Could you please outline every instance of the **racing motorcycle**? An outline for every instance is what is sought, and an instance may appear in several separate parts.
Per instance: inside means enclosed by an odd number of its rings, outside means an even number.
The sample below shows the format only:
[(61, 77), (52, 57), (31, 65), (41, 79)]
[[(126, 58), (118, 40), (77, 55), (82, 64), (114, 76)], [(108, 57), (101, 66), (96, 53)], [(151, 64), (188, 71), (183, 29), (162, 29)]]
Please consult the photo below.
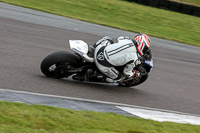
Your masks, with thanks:
[[(91, 45), (89, 45), (85, 42), (81, 40), (69, 40), (70, 48), (73, 51), (61, 51), (53, 53), (45, 57), (42, 61), (40, 66), (42, 73), (48, 77), (61, 79), (59, 78), (67, 78), (72, 77), (72, 79), (81, 81), (96, 82), (108, 83), (106, 80), (106, 76), (98, 70), (97, 66), (95, 65), (94, 58), (94, 54), (95, 48)], [(140, 84), (147, 80), (149, 73), (151, 70), (153, 66), (153, 62), (152, 57), (150, 49), (145, 56), (147, 57), (139, 57), (140, 61), (141, 59), (141, 64), (135, 67), (133, 71), (135, 72), (134, 76), (132, 77), (127, 77), (125, 75), (121, 81), (117, 83), (117, 85), (127, 87), (135, 86)], [(124, 73), (123, 72), (124, 65), (119, 67), (115, 67), (120, 73)]]

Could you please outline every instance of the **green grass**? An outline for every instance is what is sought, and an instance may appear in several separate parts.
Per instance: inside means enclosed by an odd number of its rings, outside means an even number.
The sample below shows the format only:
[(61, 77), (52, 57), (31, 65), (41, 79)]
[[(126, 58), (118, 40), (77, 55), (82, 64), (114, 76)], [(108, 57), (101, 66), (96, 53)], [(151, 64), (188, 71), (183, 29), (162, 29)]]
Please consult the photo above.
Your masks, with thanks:
[(142, 118), (128, 117), (119, 115), (112, 113), (101, 113), (89, 111), (74, 111), (72, 110), (53, 107), (38, 105), (30, 105), (18, 103), (14, 103), (4, 102), (0, 101), (0, 132), (3, 133), (50, 133), (94, 133), (200, 133), (200, 126), (191, 125), (187, 124), (181, 124), (169, 122), (158, 122), (150, 120), (140, 119)]
[(60, 15), (78, 19), (95, 23), (109, 26), (130, 31), (135, 32), (142, 32), (152, 36), (163, 38), (197, 46), (200, 46), (200, 17), (197, 17), (165, 10), (155, 8), (137, 4), (132, 2), (132, 3), (126, 1), (118, 0), (0, 0), (0, 1), (21, 6), (43, 11)]

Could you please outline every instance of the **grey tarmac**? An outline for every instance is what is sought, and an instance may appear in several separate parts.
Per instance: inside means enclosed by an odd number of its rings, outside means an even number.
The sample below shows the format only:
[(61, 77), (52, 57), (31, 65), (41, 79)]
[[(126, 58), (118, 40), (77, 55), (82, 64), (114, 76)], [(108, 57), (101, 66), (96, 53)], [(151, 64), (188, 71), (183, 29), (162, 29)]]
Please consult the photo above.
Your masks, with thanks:
[(67, 50), (69, 50), (68, 40), (73, 39), (79, 39), (83, 40), (89, 44), (93, 44), (104, 35), (108, 35), (112, 37), (116, 37), (120, 35), (131, 36), (137, 34), (88, 23), (63, 17), (23, 8), (0, 3), (0, 84), (0, 88), (15, 90), (56, 95), (81, 98), (119, 103), (142, 106), (153, 108), (163, 109), (176, 111), (195, 114), (200, 114), (200, 63), (200, 48), (165, 40), (159, 39), (152, 37), (152, 48), (154, 63), (154, 67), (148, 80), (144, 84), (134, 87), (126, 88), (105, 84), (90, 83), (73, 81), (72, 79), (53, 79), (45, 77), (40, 71), (39, 65), (44, 57), (53, 52)]

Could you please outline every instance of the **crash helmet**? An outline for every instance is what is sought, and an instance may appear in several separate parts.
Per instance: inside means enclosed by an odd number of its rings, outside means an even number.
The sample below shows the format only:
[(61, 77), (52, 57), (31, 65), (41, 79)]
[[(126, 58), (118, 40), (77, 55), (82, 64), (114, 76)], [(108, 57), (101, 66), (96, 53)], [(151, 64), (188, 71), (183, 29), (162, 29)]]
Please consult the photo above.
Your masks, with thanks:
[(143, 33), (139, 33), (141, 34), (136, 35), (133, 40), (136, 42), (136, 47), (138, 51), (141, 56), (145, 55), (146, 52), (149, 51), (150, 46), (151, 46), (150, 42), (151, 42), (150, 38), (145, 34)]

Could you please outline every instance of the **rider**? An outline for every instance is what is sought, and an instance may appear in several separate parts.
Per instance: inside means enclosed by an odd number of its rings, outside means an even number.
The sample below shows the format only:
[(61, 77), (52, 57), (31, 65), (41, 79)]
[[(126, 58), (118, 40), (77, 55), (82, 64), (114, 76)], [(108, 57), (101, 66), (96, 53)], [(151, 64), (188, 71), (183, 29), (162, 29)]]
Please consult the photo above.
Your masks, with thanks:
[[(117, 38), (118, 43), (114, 43), (112, 39), (107, 36), (101, 39), (94, 45), (95, 49), (95, 54), (94, 52), (96, 66), (97, 66), (100, 71), (107, 76), (106, 81), (109, 82), (117, 82), (123, 79), (122, 75), (125, 75), (129, 77), (135, 76), (136, 73), (137, 72), (133, 70), (135, 66), (139, 65), (141, 62), (139, 58), (137, 57), (144, 57), (148, 56), (147, 53), (149, 51), (150, 43), (151, 42), (148, 36), (142, 33), (140, 33), (133, 38), (135, 39), (130, 39), (129, 37), (125, 37), (121, 36)], [(121, 73), (115, 68), (117, 66), (124, 66), (123, 70), (123, 74), (119, 74)]]

